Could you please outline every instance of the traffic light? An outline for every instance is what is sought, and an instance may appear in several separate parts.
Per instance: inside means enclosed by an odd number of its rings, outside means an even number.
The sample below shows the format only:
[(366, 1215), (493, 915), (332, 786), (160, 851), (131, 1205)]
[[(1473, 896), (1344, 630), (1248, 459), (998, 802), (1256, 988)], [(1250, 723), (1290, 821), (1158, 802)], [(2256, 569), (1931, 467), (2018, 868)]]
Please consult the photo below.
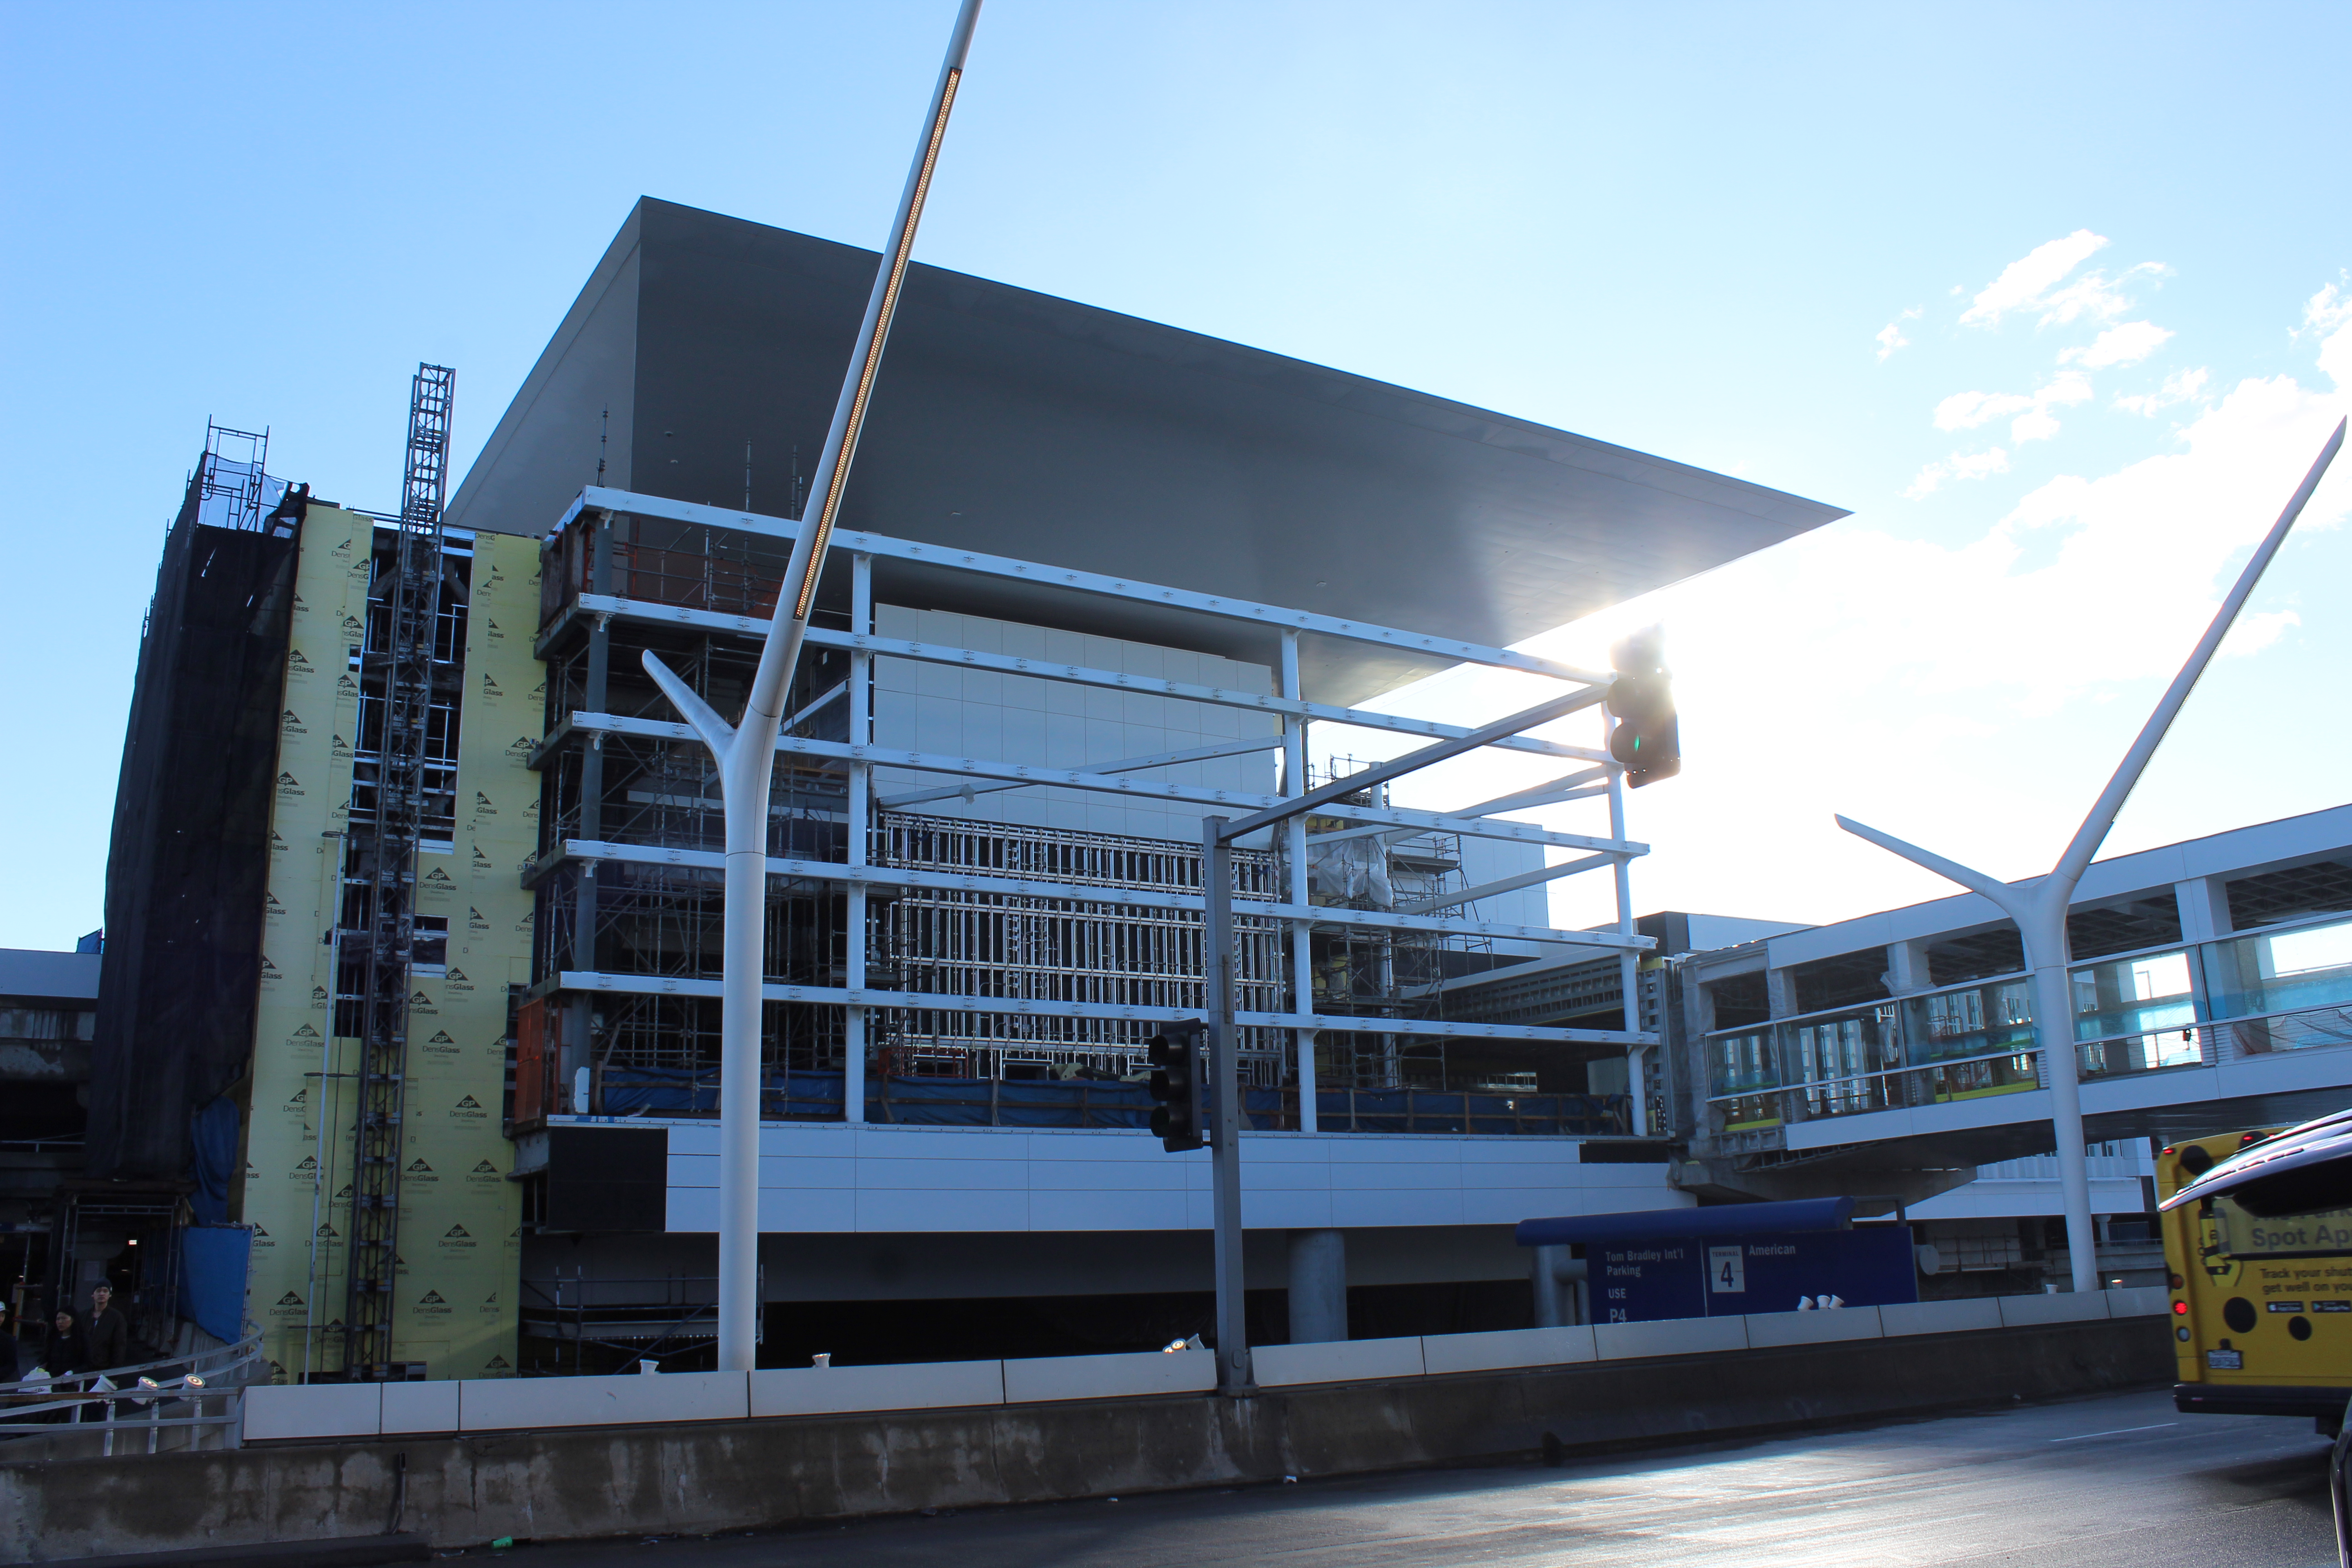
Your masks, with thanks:
[(1181, 1020), (1169, 1023), (1148, 1043), (1148, 1058), (1155, 1069), (1149, 1083), (1150, 1095), (1160, 1103), (1152, 1110), (1150, 1126), (1168, 1152), (1181, 1152), (1204, 1147), (1206, 1124), (1207, 1025), (1202, 1020)]
[(1664, 666), (1663, 628), (1653, 626), (1623, 639), (1611, 652), (1616, 676), (1603, 705), (1616, 721), (1608, 740), (1611, 754), (1626, 768), (1626, 782), (1633, 788), (1678, 773), (1680, 767), (1678, 724), (1671, 687), (1671, 675)]

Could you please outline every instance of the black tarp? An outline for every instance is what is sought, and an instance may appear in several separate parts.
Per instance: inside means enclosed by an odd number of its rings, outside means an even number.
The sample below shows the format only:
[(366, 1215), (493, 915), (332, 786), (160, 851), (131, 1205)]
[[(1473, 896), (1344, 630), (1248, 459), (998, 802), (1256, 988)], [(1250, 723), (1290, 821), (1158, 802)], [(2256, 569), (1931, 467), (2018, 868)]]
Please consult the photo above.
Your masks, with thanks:
[(167, 541), (142, 644), (118, 788), (106, 881), (106, 933), (89, 1084), (87, 1173), (97, 1178), (181, 1179), (190, 1168), (190, 1116), (243, 1076), (251, 1052), (259, 973), (272, 793), (299, 537), (198, 524), (194, 483)]

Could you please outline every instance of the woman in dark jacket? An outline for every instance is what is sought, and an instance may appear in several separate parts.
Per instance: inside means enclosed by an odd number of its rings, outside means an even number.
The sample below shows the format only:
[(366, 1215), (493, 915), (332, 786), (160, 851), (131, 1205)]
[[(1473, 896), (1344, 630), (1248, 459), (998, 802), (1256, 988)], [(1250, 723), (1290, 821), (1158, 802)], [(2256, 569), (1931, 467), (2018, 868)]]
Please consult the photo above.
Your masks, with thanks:
[(55, 1316), (43, 1350), (40, 1365), (51, 1373), (59, 1375), (88, 1369), (89, 1359), (86, 1340), (76, 1316), (68, 1310), (60, 1310)]

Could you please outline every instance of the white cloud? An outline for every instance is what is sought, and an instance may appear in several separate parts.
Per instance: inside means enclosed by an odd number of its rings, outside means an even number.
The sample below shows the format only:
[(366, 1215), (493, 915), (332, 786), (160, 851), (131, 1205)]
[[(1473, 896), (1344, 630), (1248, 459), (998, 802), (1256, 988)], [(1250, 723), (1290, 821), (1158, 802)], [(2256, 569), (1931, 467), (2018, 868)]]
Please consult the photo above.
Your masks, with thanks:
[(1934, 416), (1935, 427), (1947, 431), (1976, 428), (2000, 416), (2033, 407), (2033, 397), (2024, 395), (1998, 395), (1971, 391), (1950, 395), (1938, 404)]
[[(2317, 331), (2325, 337), (2330, 336), (2347, 321), (2352, 321), (2352, 296), (2342, 295), (2337, 285), (2330, 284), (2324, 287), (2306, 302), (2304, 319), (2305, 328)], [(2299, 338), (2301, 332), (2291, 334)]]
[(2161, 408), (2185, 402), (2203, 399), (2209, 371), (2201, 367), (2194, 370), (2173, 373), (2166, 377), (2158, 393), (2134, 395), (2118, 395), (2114, 405), (2120, 411), (2151, 416)]
[(2087, 348), (2078, 346), (2062, 351), (2058, 357), (2061, 363), (2076, 363), (2089, 368), (2135, 365), (2147, 359), (2175, 334), (2148, 321), (2142, 321), (2124, 323), (2105, 331)]
[(1959, 319), (1962, 324), (1996, 325), (2005, 313), (2039, 305), (2046, 294), (2091, 255), (2110, 242), (2084, 227), (2063, 238), (2047, 242), (2005, 268), (2000, 276), (1979, 293)]
[(1999, 447), (1974, 454), (1952, 454), (1948, 458), (1927, 464), (1904, 493), (1906, 499), (1919, 499), (1936, 490), (1948, 479), (1979, 479), (2009, 470), (2009, 455)]
[(1916, 319), (1922, 315), (1922, 308), (1915, 307), (1904, 310), (1877, 333), (1874, 340), (1879, 345), (1877, 359), (1882, 363), (1895, 353), (1910, 344), (1910, 340), (1901, 332), (1902, 321)]
[(2011, 439), (2020, 445), (2035, 440), (2053, 439), (2061, 430), (2061, 422), (2045, 412), (2036, 410), (2013, 420), (2011, 426)]
[(1936, 427), (1946, 431), (1976, 428), (2002, 416), (2023, 415), (2012, 424), (2012, 439), (2020, 443), (2055, 437), (2061, 426), (2048, 411), (2053, 407), (2070, 406), (2088, 401), (2093, 395), (2088, 378), (2079, 372), (2066, 371), (2032, 394), (1990, 394), (1974, 391), (1954, 395), (1939, 402), (1933, 416)]
[[(2330, 296), (2315, 353), (2322, 374), (2242, 379), (2203, 402), (2209, 381), (2190, 371), (2165, 383), (2192, 415), (2178, 431), (2155, 428), (2137, 460), (2038, 485), (1972, 538), (1947, 543), (1849, 519), (1533, 641), (1528, 651), (1593, 668), (1628, 629), (1665, 624), (1690, 763), (1675, 782), (1633, 796), (1630, 832), (1658, 848), (1633, 868), (1639, 906), (1825, 921), (1948, 893), (1951, 888), (1834, 830), (1837, 810), (2007, 877), (2042, 871), (2216, 609), (2220, 597), (2339, 416), (2352, 408), (2352, 301)], [(2138, 820), (2178, 838), (2238, 820), (2214, 793), (2210, 759), (2175, 739), (2135, 798)], [(1461, 721), (1537, 700), (1510, 677), (1465, 670), (1398, 693), (1381, 706)], [(2294, 633), (2294, 542), (2228, 643), (2218, 675)], [(1549, 776), (1543, 760), (1487, 754), (1400, 803), (1433, 806), (1490, 796)], [(2299, 540), (2352, 514), (2352, 459), (2345, 459), (2312, 500)], [(1559, 884), (1554, 917), (1568, 925), (1605, 918), (1606, 878)], [(2337, 786), (2338, 773), (2261, 797), (2290, 811)], [(1591, 804), (1537, 814), (1561, 832), (1599, 831)], [(2213, 722), (2210, 691), (2193, 700), (2188, 723)], [(1930, 466), (1939, 484), (1958, 484), (1957, 457)], [(1575, 743), (1591, 740), (1579, 719), (1549, 731)], [(1834, 759), (1811, 750), (1834, 735)]]

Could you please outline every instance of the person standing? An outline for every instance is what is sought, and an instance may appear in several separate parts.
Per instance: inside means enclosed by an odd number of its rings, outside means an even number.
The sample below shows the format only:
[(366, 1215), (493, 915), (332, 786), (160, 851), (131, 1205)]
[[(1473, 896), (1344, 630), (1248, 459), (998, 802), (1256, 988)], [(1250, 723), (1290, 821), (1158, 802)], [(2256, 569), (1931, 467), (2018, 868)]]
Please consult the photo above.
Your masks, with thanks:
[(73, 1314), (62, 1308), (55, 1315), (41, 1354), (41, 1367), (52, 1374), (62, 1374), (82, 1370), (89, 1363), (87, 1342)]
[(88, 1353), (87, 1369), (100, 1372), (130, 1363), (131, 1358), (129, 1324), (121, 1311), (110, 1306), (111, 1289), (109, 1283), (101, 1279), (91, 1291), (91, 1308), (85, 1334)]

